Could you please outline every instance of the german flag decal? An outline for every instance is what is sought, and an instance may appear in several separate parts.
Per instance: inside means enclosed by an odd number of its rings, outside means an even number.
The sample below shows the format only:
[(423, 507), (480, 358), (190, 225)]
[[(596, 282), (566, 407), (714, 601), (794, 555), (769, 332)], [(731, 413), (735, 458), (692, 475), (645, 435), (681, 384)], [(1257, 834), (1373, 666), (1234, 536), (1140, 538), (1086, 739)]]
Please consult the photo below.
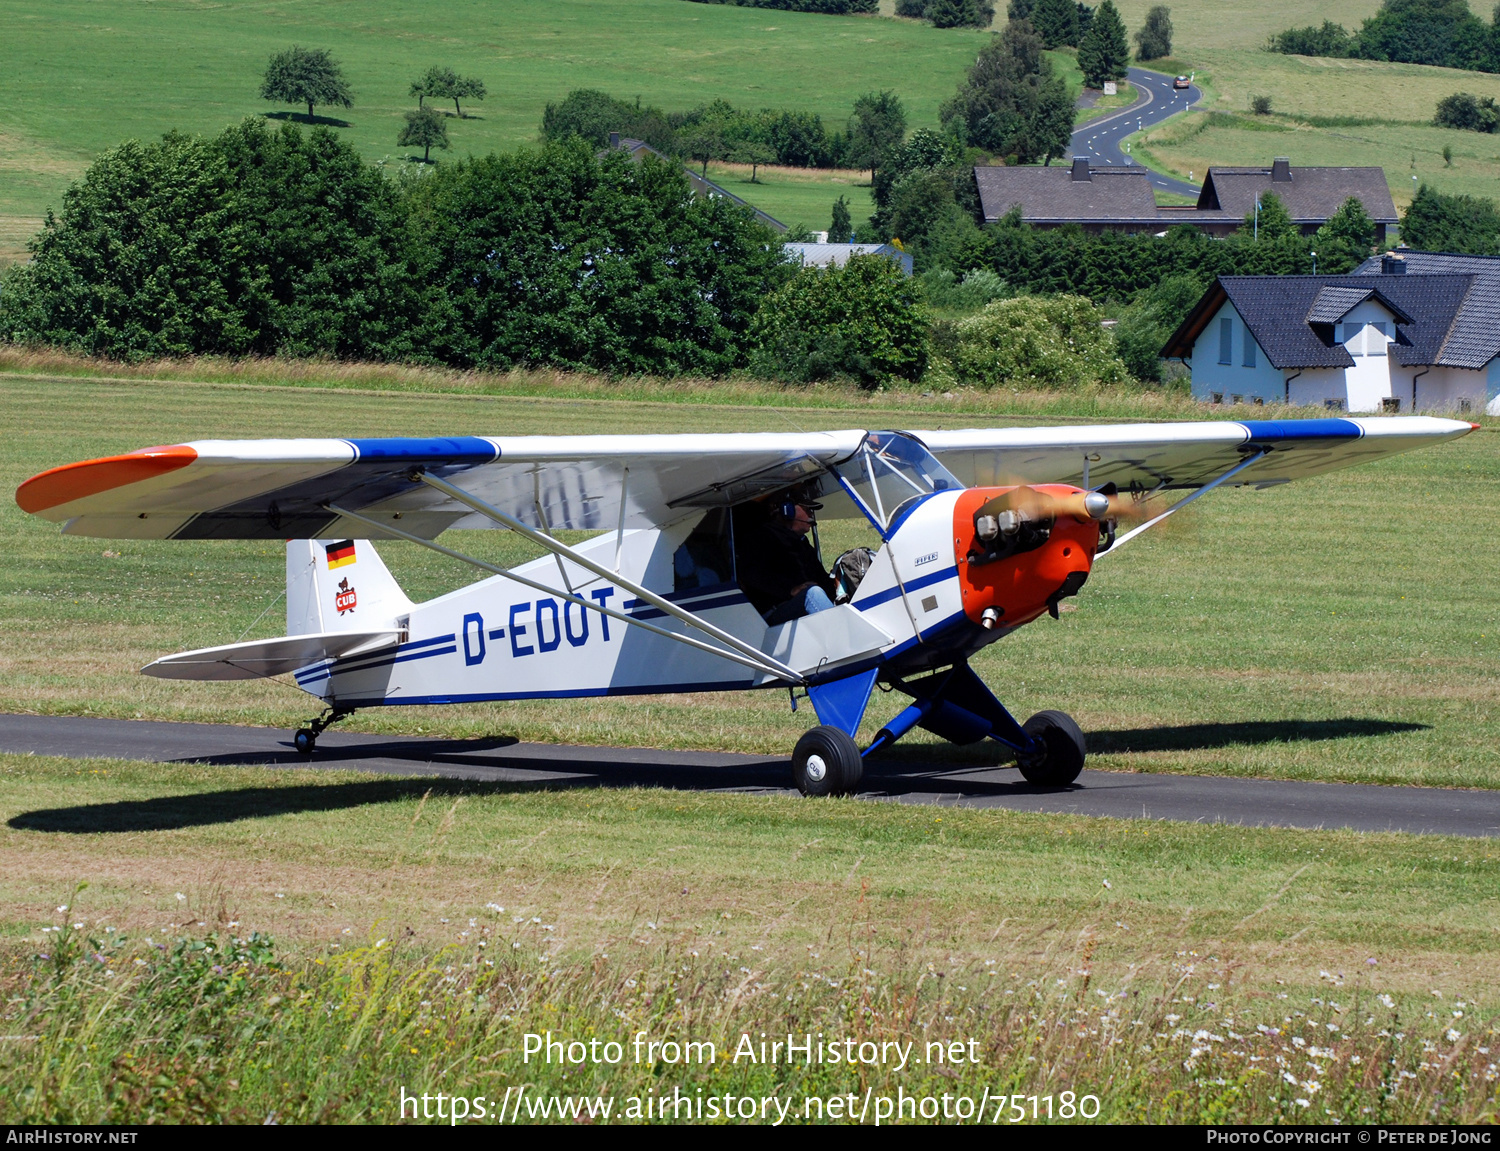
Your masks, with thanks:
[(350, 539), (326, 546), (327, 564), (328, 569), (332, 570), (352, 564), (356, 561), (356, 554), (354, 542)]

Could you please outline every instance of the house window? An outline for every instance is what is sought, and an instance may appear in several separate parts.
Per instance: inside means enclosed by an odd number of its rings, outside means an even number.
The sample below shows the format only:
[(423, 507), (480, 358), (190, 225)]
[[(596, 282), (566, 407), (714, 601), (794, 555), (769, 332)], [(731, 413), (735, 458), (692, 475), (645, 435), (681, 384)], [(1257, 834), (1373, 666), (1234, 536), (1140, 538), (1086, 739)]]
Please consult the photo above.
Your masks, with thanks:
[(1382, 406), (1382, 411), (1394, 413), (1400, 411), (1401, 403), (1399, 397), (1386, 397), (1381, 400)]
[(1225, 318), (1220, 320), (1219, 331), (1219, 352), (1218, 363), (1222, 365), (1232, 365), (1232, 331), (1233, 327), (1232, 320)]
[(1211, 403), (1218, 405), (1223, 403), (1224, 396), (1222, 392), (1213, 392), (1211, 395)]
[(1387, 355), (1386, 342), (1386, 324), (1382, 322), (1374, 322), (1369, 327), (1367, 334), (1367, 354), (1377, 356), (1383, 356)]
[(1257, 367), (1256, 343), (1247, 326), (1244, 330), (1244, 339), (1242, 365), (1248, 368), (1253, 368)]
[(1460, 413), (1469, 413), (1472, 409), (1472, 403), (1470, 399), (1466, 398), (1461, 398), (1458, 403), (1458, 409)]
[(1344, 400), (1340, 398), (1329, 398), (1325, 400), (1325, 409), (1335, 411), (1344, 411)]
[(1264, 397), (1260, 396), (1255, 396), (1252, 401), (1255, 406), (1264, 406), (1265, 402)]
[(1243, 403), (1243, 396), (1240, 394), (1231, 394), (1231, 403), (1237, 405)]

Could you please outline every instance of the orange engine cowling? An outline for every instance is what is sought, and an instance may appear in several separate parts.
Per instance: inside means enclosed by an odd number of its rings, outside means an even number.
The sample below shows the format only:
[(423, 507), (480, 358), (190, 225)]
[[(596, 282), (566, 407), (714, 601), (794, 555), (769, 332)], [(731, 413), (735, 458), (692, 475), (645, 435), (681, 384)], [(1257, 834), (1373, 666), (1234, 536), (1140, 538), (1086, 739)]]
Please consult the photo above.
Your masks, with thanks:
[(1100, 538), (1100, 526), (1084, 503), (1087, 493), (1070, 485), (1049, 484), (1030, 486), (971, 488), (958, 497), (954, 513), (955, 552), (966, 616), (980, 626), (1011, 629), (1031, 621), (1054, 607), (1062, 597), (1075, 594), (1088, 576)]

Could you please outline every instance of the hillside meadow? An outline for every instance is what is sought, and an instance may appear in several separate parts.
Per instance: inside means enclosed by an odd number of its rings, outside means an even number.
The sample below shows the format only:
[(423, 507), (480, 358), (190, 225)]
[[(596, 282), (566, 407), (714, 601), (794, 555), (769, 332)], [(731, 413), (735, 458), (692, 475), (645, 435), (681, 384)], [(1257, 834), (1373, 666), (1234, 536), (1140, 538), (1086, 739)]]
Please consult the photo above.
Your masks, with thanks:
[(369, 159), (403, 162), (395, 141), (405, 111), (416, 106), (407, 86), (436, 62), (486, 81), (488, 98), (465, 109), (471, 118), (448, 120), (452, 157), (508, 149), (536, 138), (544, 106), (578, 87), (593, 87), (669, 109), (687, 109), (718, 98), (746, 107), (772, 106), (818, 113), (830, 127), (842, 128), (858, 95), (883, 88), (899, 89), (914, 125), (935, 122), (939, 104), (952, 93), (986, 34), (936, 30), (920, 22), (866, 17), (833, 17), (669, 0), (498, 0), (394, 1), (374, 7), (352, 0), (261, 0), (225, 5), (129, 0), (103, 7), (85, 0), (3, 0), (0, 4), (0, 73), (28, 82), (10, 83), (0, 104), (0, 216), (39, 217), (98, 153), (128, 137), (153, 138), (168, 130), (210, 134), (248, 115), (296, 113), (258, 98), (261, 77), (269, 55), (294, 43), (328, 48), (341, 63), (355, 94), (352, 109), (325, 109), (322, 114), (347, 123), (344, 133)]

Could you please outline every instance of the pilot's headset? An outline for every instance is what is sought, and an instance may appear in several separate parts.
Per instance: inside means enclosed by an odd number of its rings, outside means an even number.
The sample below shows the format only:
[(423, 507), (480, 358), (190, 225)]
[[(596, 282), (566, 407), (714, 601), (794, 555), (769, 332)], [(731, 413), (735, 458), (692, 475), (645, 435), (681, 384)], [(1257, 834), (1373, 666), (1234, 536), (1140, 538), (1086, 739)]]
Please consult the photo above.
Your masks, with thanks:
[(823, 505), (813, 498), (814, 493), (806, 489), (786, 493), (778, 509), (779, 514), (789, 521), (796, 520), (796, 511), (799, 506), (808, 510), (812, 522), (816, 524), (816, 512), (822, 510)]

